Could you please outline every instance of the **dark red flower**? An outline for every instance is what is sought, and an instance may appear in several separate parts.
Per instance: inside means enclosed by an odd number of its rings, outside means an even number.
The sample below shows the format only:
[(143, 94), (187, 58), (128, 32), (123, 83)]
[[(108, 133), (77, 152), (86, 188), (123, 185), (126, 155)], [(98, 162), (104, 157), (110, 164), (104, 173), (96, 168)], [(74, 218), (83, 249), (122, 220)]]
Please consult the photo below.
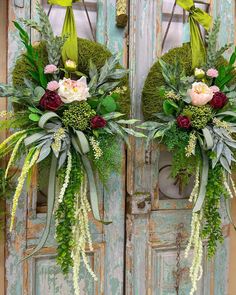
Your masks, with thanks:
[(104, 118), (98, 115), (97, 115), (91, 119), (91, 127), (94, 129), (101, 128), (105, 127), (107, 122), (106, 121)]
[(227, 100), (227, 96), (224, 93), (220, 92), (216, 92), (213, 97), (211, 101), (210, 102), (211, 107), (215, 109), (219, 109), (223, 108), (226, 104), (228, 99)]
[(189, 118), (187, 116), (179, 115), (176, 120), (177, 120), (177, 123), (180, 128), (189, 129), (191, 127), (191, 123)]
[(46, 91), (45, 93), (40, 100), (39, 104), (43, 109), (48, 110), (54, 111), (58, 109), (61, 106), (62, 102), (60, 97), (56, 92), (47, 90)]

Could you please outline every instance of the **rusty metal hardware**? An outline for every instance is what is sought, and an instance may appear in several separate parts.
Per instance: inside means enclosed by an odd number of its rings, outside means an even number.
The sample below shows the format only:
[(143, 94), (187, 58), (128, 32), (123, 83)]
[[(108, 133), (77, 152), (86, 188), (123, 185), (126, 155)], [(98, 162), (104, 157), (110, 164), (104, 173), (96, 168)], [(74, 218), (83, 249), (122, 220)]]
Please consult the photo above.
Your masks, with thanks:
[(15, 7), (22, 8), (24, 8), (24, 0), (14, 0), (14, 3)]
[(131, 212), (129, 213), (136, 215), (142, 214), (146, 214), (150, 212), (151, 210), (151, 197), (149, 193), (138, 193), (140, 194), (136, 194), (130, 197), (130, 206)]
[(151, 148), (149, 146), (149, 148), (145, 150), (145, 164), (150, 165), (151, 164), (152, 152)]
[(127, 0), (116, 0), (116, 25), (119, 27), (123, 28), (127, 25), (128, 19), (128, 13)]

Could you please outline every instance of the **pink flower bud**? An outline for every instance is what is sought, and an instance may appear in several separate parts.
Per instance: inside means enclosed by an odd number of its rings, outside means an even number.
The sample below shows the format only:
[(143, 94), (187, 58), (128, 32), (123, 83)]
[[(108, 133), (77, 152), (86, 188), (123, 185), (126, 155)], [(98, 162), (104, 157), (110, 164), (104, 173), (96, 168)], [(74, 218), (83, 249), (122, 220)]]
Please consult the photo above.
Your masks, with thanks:
[(46, 65), (44, 69), (44, 73), (47, 74), (55, 74), (53, 73), (57, 72), (58, 68), (54, 65), (52, 64), (48, 64), (50, 65)]
[(56, 81), (52, 81), (48, 83), (47, 86), (47, 90), (54, 91), (56, 91), (59, 87), (59, 83)]
[(220, 90), (218, 86), (214, 85), (210, 87), (212, 89), (213, 93), (219, 92)]
[(212, 68), (210, 69), (208, 69), (207, 72), (207, 76), (213, 78), (217, 78), (218, 76), (218, 71), (216, 69)]

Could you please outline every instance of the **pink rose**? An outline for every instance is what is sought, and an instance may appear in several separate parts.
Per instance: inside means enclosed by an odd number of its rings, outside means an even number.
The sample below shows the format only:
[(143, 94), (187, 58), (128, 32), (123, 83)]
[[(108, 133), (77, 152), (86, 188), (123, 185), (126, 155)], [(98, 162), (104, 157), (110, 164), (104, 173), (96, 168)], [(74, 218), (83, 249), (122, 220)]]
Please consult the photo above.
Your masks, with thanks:
[(50, 65), (46, 65), (44, 69), (44, 73), (47, 74), (55, 74), (53, 73), (57, 72), (58, 68), (54, 65), (52, 64), (48, 64)]
[(59, 87), (59, 83), (56, 81), (50, 81), (47, 85), (47, 90), (54, 91), (56, 91)]
[(210, 69), (208, 69), (207, 72), (207, 76), (213, 78), (217, 78), (218, 76), (218, 71), (216, 69), (212, 68)]
[(219, 87), (218, 87), (215, 85), (214, 85), (210, 87), (212, 89), (213, 93), (219, 92), (220, 91)]
[(202, 106), (206, 104), (212, 99), (213, 95), (213, 90), (204, 83), (202, 82), (196, 82), (192, 84), (192, 89), (189, 89), (188, 92), (191, 98), (191, 101), (192, 105), (197, 106)]

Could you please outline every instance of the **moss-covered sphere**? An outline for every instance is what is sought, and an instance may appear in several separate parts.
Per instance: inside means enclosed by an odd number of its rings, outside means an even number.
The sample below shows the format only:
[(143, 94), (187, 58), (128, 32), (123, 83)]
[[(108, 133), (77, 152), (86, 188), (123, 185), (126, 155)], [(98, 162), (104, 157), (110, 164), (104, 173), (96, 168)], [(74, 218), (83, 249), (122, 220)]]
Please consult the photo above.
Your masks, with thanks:
[[(104, 46), (100, 44), (86, 39), (78, 38), (78, 55), (79, 53), (78, 62), (78, 70), (88, 76), (89, 72), (89, 61), (92, 60), (99, 70), (103, 66), (106, 60), (112, 55), (110, 51)], [(30, 79), (29, 75), (28, 70), (30, 66), (23, 54), (17, 61), (14, 69), (12, 75), (13, 80), (13, 84), (15, 87), (24, 86), (24, 77)], [(120, 86), (126, 86), (127, 90), (120, 96), (119, 103), (122, 113), (129, 114), (130, 106), (130, 93), (128, 85), (128, 77), (126, 77), (121, 80)], [(48, 64), (47, 53), (45, 45), (42, 41), (41, 43), (37, 44), (35, 48), (38, 50), (39, 56), (43, 63), (43, 66), (46, 66)]]
[[(153, 113), (162, 112), (163, 97), (161, 96), (159, 91), (160, 87), (165, 85), (165, 81), (162, 75), (161, 68), (159, 61), (156, 61), (150, 70), (144, 85), (142, 96), (142, 107), (145, 120), (150, 120), (154, 119), (153, 117)], [(173, 48), (166, 53), (161, 57), (166, 63), (173, 64), (177, 58), (180, 63), (185, 71), (186, 75), (193, 75), (192, 64), (192, 56), (190, 44), (186, 43), (181, 47)], [(217, 68), (221, 65), (228, 63), (222, 56), (217, 62)]]

